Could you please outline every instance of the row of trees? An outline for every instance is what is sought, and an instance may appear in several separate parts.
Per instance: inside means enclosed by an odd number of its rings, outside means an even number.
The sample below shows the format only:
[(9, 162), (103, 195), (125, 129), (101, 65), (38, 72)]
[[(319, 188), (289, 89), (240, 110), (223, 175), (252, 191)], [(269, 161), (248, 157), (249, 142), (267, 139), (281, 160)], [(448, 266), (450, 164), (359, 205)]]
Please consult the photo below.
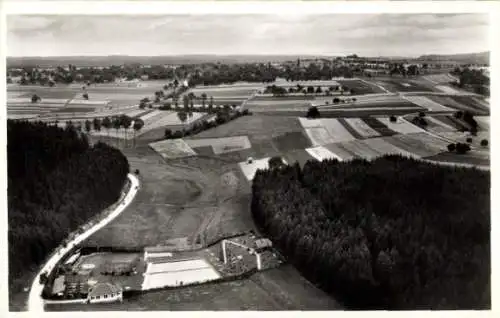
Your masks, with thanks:
[(59, 245), (68, 234), (76, 229), (90, 218), (116, 201), (119, 197), (129, 170), (128, 161), (119, 151), (103, 143), (98, 143), (91, 148), (85, 135), (78, 133), (74, 127), (68, 125), (65, 129), (39, 122), (34, 123), (8, 120), (7, 125), (8, 186), (9, 252), (9, 278), (14, 278), (39, 265), (55, 247)]
[(329, 86), (328, 89), (324, 89), (320, 86), (315, 87), (311, 85), (306, 87), (298, 84), (294, 87), (290, 87), (287, 89), (284, 87), (273, 84), (266, 87), (263, 93), (266, 94), (272, 94), (275, 96), (285, 96), (288, 94), (301, 93), (305, 95), (310, 94), (322, 95), (329, 96), (334, 92), (340, 92), (341, 95), (344, 95), (346, 91), (352, 95), (356, 93), (354, 89), (351, 89), (346, 86)]
[[(203, 120), (193, 123), (191, 127), (187, 129), (185, 127), (181, 130), (178, 130), (174, 132), (169, 128), (166, 128), (164, 134), (165, 139), (175, 139), (182, 138), (186, 136), (195, 135), (201, 132), (218, 126), (240, 117), (252, 114), (248, 110), (238, 111), (233, 112), (226, 110), (218, 110), (214, 121)], [(183, 111), (179, 111), (178, 114), (180, 121), (183, 123), (183, 125), (190, 113), (187, 113)]]
[(490, 309), (490, 177), (488, 173), (472, 169), (443, 167), (398, 156), (387, 156), (370, 162), (359, 160), (340, 162), (333, 160), (309, 161), (302, 170), (298, 164), (257, 172), (252, 185), (252, 213), (256, 222), (289, 260), (310, 280), (326, 291), (331, 292), (350, 309)]

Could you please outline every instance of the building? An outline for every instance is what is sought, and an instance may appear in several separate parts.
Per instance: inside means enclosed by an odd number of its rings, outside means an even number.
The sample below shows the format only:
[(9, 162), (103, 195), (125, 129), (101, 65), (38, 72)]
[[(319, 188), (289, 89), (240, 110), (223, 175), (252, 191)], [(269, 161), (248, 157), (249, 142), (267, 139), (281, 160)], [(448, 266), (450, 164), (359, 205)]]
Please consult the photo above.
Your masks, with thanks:
[(119, 301), (123, 301), (123, 291), (121, 287), (117, 285), (110, 283), (98, 283), (90, 289), (87, 299), (89, 303), (103, 303)]

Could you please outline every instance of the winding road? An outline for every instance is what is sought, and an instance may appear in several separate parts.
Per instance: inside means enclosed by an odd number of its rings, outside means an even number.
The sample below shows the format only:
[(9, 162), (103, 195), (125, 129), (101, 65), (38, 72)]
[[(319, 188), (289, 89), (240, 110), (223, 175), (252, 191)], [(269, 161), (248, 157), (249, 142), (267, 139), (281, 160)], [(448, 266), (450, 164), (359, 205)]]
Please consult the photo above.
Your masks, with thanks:
[(48, 276), (60, 260), (77, 245), (102, 228), (123, 212), (136, 196), (139, 188), (139, 181), (137, 177), (129, 173), (128, 178), (131, 183), (129, 191), (116, 208), (103, 219), (87, 230), (74, 238), (64, 247), (60, 248), (46, 263), (36, 276), (32, 284), (29, 295), (27, 307), (27, 311), (40, 312), (44, 312), (44, 301), (41, 296), (45, 284), (40, 284), (39, 280), (42, 273), (46, 272)]

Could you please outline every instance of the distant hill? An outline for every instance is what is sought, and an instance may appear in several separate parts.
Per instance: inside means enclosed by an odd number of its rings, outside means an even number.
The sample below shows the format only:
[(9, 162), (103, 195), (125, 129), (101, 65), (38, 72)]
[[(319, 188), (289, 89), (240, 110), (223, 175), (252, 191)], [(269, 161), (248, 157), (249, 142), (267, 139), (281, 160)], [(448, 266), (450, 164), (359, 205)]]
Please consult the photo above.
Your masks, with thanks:
[(194, 64), (206, 62), (218, 63), (217, 62), (230, 64), (233, 63), (257, 63), (280, 62), (299, 59), (330, 58), (332, 57), (321, 56), (293, 55), (208, 55), (187, 55), (165, 56), (130, 56), (122, 55), (100, 56), (72, 56), (50, 57), (7, 57), (7, 67), (30, 66), (38, 65), (44, 67), (57, 66), (70, 64), (83, 67), (88, 66), (101, 66), (118, 65), (134, 63), (139, 63), (145, 65), (176, 64)]
[(443, 55), (423, 55), (418, 58), (419, 60), (438, 61), (454, 61), (458, 63), (471, 64), (489, 64), (490, 56), (490, 52), (470, 53), (463, 54)]
[[(220, 55), (201, 54), (197, 55), (150, 56), (133, 56), (121, 55), (99, 56), (71, 56), (49, 57), (7, 57), (7, 66), (11, 67), (32, 66), (53, 67), (70, 64), (81, 67), (96, 66), (94, 67), (137, 63), (145, 65), (152, 65), (171, 64), (178, 65), (182, 64), (215, 63), (219, 62), (227, 64), (238, 63), (259, 63), (293, 61), (299, 58), (304, 60), (311, 59), (330, 59), (334, 58), (333, 56), (319, 55)], [(449, 55), (422, 55), (416, 60), (435, 61), (453, 61), (458, 63), (475, 64), (485, 64), (489, 63), (489, 52)], [(393, 60), (413, 60), (416, 58), (394, 57), (378, 57)]]

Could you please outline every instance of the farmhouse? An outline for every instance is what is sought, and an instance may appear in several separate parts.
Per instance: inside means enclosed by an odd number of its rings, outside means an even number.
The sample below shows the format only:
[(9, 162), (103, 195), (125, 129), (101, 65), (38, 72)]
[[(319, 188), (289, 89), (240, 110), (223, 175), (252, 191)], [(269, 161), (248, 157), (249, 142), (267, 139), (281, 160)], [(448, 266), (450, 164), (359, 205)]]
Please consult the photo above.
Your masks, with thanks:
[(90, 289), (87, 299), (89, 303), (102, 303), (119, 301), (123, 301), (123, 291), (120, 286), (110, 283), (98, 283), (94, 287)]

